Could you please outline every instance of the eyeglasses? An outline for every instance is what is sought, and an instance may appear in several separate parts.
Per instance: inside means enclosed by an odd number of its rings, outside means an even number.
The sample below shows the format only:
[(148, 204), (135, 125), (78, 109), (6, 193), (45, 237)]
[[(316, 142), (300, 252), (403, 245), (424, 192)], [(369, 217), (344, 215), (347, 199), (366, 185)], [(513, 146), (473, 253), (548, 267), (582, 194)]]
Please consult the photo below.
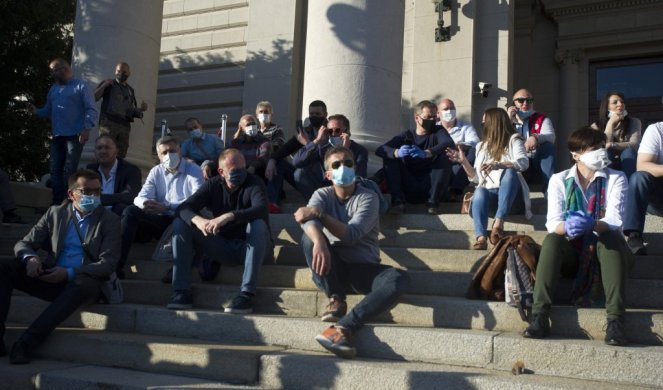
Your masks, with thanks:
[(522, 104), (526, 102), (529, 104), (533, 103), (534, 101), (534, 99), (532, 98), (526, 98), (520, 97), (522, 98), (518, 98), (514, 99), (514, 102), (518, 102), (518, 103)]
[(351, 168), (354, 167), (354, 160), (350, 159), (346, 159), (341, 161), (342, 160), (333, 161), (331, 164), (331, 168), (334, 170), (338, 169), (341, 165), (342, 164), (347, 167)]
[(344, 129), (340, 128), (328, 128), (332, 134), (342, 134), (344, 131)]
[(83, 195), (97, 195), (101, 194), (101, 188), (81, 188), (83, 187), (74, 189), (74, 191), (78, 192)]

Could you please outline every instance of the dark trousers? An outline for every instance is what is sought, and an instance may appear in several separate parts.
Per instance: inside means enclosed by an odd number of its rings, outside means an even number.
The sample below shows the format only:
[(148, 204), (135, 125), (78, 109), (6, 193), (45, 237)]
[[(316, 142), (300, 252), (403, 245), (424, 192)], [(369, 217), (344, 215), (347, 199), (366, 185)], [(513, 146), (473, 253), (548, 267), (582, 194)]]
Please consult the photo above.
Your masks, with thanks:
[(663, 215), (663, 177), (655, 177), (648, 172), (638, 171), (631, 175), (629, 179), (628, 201), (624, 218), (624, 231), (627, 235), (632, 232), (636, 232), (643, 233), (644, 229), (646, 213), (648, 212), (652, 214)]
[(131, 246), (135, 239), (138, 230), (140, 229), (141, 237), (154, 238), (159, 239), (168, 226), (172, 223), (174, 217), (169, 215), (160, 215), (148, 214), (138, 207), (134, 205), (130, 205), (123, 210), (121, 218), (121, 234), (122, 238), (121, 251), (121, 255), (117, 266), (117, 270), (122, 270), (126, 263)]
[(19, 339), (30, 348), (33, 348), (45, 340), (54, 329), (81, 306), (96, 302), (99, 298), (101, 293), (101, 281), (84, 275), (77, 275), (74, 280), (55, 284), (44, 282), (26, 275), (25, 267), (17, 258), (0, 258), (0, 338), (4, 336), (6, 319), (9, 311), (12, 293), (12, 289), (17, 289), (35, 297), (52, 302), (26, 330)]
[(420, 171), (411, 170), (401, 159), (383, 159), (384, 168), (389, 192), (392, 198), (392, 203), (406, 202), (413, 203), (421, 203), (425, 202), (433, 204), (437, 204), (444, 189), (443, 186), (444, 181), (448, 179), (451, 172), (451, 165), (448, 159), (444, 156), (439, 155), (432, 160), (430, 170)]
[[(410, 279), (406, 271), (375, 263), (349, 263), (338, 260), (334, 254), (333, 247), (330, 247), (332, 261), (330, 271), (326, 275), (321, 276), (312, 271), (313, 282), (329, 297), (334, 296), (341, 300), (346, 300), (346, 287), (351, 287), (354, 292), (366, 295), (349, 313), (338, 321), (338, 325), (354, 331), (360, 328), (364, 324), (395, 305), (397, 300), (404, 292), (409, 285)], [(308, 266), (312, 268), (312, 253), (313, 243), (305, 233), (302, 238), (302, 245)]]
[[(632, 257), (623, 237), (619, 231), (609, 231), (600, 234), (596, 247), (597, 255), (601, 270), (601, 277), (606, 299), (606, 308), (608, 320), (622, 317), (625, 312), (625, 291), (628, 272)], [(555, 233), (547, 234), (543, 242), (536, 271), (536, 280), (534, 288), (534, 294), (533, 313), (543, 312), (548, 313), (552, 304), (554, 293), (560, 274), (567, 276), (574, 276), (578, 266), (578, 256), (572, 245), (565, 236), (561, 236)]]
[(83, 148), (83, 146), (79, 141), (79, 135), (61, 136), (53, 137), (50, 147), (50, 159), (49, 166), (50, 172), (53, 198), (52, 202), (56, 205), (61, 203), (67, 196), (68, 180), (69, 176), (75, 172), (78, 166)]

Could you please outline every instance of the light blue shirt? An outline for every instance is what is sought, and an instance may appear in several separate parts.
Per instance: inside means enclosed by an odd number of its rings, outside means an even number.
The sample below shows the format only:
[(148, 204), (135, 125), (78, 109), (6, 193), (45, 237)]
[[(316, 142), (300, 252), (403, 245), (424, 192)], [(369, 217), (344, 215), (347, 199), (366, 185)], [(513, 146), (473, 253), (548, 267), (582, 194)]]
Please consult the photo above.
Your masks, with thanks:
[[(73, 280), (75, 276), (75, 269), (79, 268), (83, 263), (85, 254), (79, 236), (71, 220), (68, 226), (63, 248), (58, 257), (55, 265), (65, 268), (68, 274), (68, 280)], [(72, 207), (81, 235), (84, 241), (89, 226), (91, 213), (89, 213), (83, 217), (80, 214), (72, 204)]]
[(54, 137), (61, 136), (72, 136), (80, 134), (83, 129), (91, 129), (97, 121), (98, 114), (93, 93), (89, 86), (84, 81), (77, 79), (71, 79), (65, 84), (54, 83), (48, 92), (46, 104), (44, 107), (37, 109), (37, 116), (44, 118), (50, 118), (52, 127), (52, 133)]
[(165, 205), (170, 208), (171, 213), (183, 202), (203, 185), (204, 181), (202, 170), (199, 166), (182, 158), (177, 170), (173, 173), (167, 171), (163, 165), (159, 164), (151, 169), (145, 182), (142, 187), (140, 192), (134, 200), (134, 204), (142, 209), (143, 205), (146, 200), (155, 200)]
[(448, 132), (455, 144), (467, 145), (471, 147), (475, 147), (480, 140), (476, 130), (471, 123), (465, 122), (459, 119), (457, 119), (454, 127), (448, 130)]
[[(116, 159), (113, 166), (110, 171), (107, 178), (104, 174), (101, 165), (99, 166), (98, 171), (100, 175), (101, 179), (101, 194), (115, 194), (115, 183), (116, 175), (118, 164), (118, 160)], [(110, 210), (114, 206), (110, 205), (105, 207)]]
[(183, 158), (188, 158), (194, 160), (198, 165), (203, 166), (213, 162), (216, 162), (220, 153), (222, 152), (223, 148), (220, 140), (215, 136), (203, 133), (202, 138), (195, 140), (191, 138), (184, 141), (181, 148)]

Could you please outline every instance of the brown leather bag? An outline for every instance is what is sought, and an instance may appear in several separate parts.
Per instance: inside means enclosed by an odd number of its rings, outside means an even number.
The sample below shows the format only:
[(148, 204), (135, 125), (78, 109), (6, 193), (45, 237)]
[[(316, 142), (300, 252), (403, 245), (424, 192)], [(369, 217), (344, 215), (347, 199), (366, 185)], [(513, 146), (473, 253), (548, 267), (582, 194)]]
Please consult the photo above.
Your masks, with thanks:
[(535, 281), (535, 276), (536, 266), (540, 252), (541, 246), (534, 241), (530, 236), (524, 235), (512, 235), (505, 237), (498, 242), (490, 252), (486, 255), (479, 268), (474, 275), (468, 290), (467, 295), (468, 299), (483, 299), (501, 301), (505, 301), (504, 281), (504, 277), (506, 266), (506, 261), (508, 256), (507, 249), (510, 247), (514, 247), (527, 266), (529, 267), (531, 280)]

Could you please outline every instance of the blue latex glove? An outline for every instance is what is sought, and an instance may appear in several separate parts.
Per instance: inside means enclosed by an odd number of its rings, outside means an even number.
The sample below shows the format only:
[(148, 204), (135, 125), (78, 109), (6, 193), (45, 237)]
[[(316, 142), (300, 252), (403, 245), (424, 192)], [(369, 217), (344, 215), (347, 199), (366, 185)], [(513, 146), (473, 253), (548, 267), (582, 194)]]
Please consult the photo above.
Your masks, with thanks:
[(573, 238), (592, 231), (594, 226), (594, 220), (592, 216), (584, 213), (585, 212), (579, 211), (577, 212), (571, 212), (569, 216), (565, 222), (565, 229), (568, 236)]
[(424, 150), (415, 145), (412, 145), (409, 152), (409, 155), (414, 158), (425, 158), (426, 156), (426, 154)]
[(411, 145), (403, 145), (397, 150), (397, 154), (396, 152), (398, 158), (403, 158), (409, 156), (410, 154)]

